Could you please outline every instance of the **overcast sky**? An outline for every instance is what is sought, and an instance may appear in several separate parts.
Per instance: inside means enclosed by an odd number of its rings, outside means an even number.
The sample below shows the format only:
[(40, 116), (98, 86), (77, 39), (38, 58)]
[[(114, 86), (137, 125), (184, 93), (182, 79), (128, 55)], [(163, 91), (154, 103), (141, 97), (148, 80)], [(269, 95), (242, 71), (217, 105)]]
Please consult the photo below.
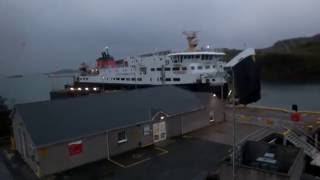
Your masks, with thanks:
[(186, 41), (181, 33), (185, 30), (193, 30), (200, 31), (199, 38), (201, 45), (211, 44), (215, 47), (243, 48), (245, 43), (248, 47), (260, 48), (272, 45), (275, 41), (287, 38), (313, 35), (320, 32), (320, 0), (314, 0), (173, 0), (38, 0), (0, 0), (0, 74), (17, 74), (44, 72), (67, 68), (77, 68), (80, 63), (84, 61), (93, 64), (103, 47), (109, 46), (112, 54), (116, 57), (135, 55), (160, 50), (173, 49), (177, 50), (186, 48)]

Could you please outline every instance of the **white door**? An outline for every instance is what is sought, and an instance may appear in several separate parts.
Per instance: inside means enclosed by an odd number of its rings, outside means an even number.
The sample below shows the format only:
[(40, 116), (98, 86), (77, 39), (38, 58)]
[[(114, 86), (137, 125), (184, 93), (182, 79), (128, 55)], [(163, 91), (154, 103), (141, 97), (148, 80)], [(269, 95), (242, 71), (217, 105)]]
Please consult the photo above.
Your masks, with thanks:
[(154, 142), (159, 142), (160, 140), (160, 134), (159, 127), (159, 123), (154, 123), (153, 126), (153, 138)]
[(166, 125), (164, 121), (163, 122), (155, 123), (153, 125), (153, 139), (155, 143), (166, 139)]
[(160, 137), (160, 141), (167, 139), (166, 138), (166, 126), (165, 121), (161, 122), (159, 124)]

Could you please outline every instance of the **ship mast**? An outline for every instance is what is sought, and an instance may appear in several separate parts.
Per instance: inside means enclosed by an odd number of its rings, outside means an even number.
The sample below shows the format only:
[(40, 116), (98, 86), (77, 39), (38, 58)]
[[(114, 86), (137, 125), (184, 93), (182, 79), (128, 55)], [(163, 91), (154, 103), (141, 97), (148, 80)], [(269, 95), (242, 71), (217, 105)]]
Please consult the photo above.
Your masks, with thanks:
[(187, 51), (192, 52), (196, 51), (196, 46), (197, 48), (198, 42), (197, 35), (198, 31), (185, 31), (182, 33), (186, 36), (188, 43), (188, 47)]

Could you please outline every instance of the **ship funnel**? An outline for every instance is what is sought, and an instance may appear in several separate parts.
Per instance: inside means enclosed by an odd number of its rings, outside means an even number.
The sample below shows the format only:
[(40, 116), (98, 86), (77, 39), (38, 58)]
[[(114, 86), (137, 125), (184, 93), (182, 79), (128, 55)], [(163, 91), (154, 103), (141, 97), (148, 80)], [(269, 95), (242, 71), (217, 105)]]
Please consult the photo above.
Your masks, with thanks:
[(102, 58), (107, 58), (107, 56), (106, 52), (103, 51), (101, 54), (102, 56)]
[(104, 48), (101, 54), (102, 54), (102, 58), (108, 58), (109, 56), (109, 47), (108, 46), (104, 47)]

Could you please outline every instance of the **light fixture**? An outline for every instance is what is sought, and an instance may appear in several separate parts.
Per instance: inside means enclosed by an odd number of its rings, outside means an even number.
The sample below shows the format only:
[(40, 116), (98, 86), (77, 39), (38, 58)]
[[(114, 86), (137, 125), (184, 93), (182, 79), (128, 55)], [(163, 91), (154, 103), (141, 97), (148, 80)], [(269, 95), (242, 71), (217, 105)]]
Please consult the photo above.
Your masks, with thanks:
[(76, 89), (80, 91), (83, 89), (80, 87), (78, 88)]
[(72, 91), (74, 91), (74, 88), (72, 87), (69, 89)]
[(166, 116), (160, 116), (160, 118), (162, 121), (165, 117)]
[(97, 91), (97, 88), (95, 87), (92, 89), (95, 91)]
[(213, 97), (216, 97), (216, 95), (217, 94), (213, 93)]
[(228, 95), (229, 97), (231, 95), (232, 91), (233, 90), (229, 90)]
[(87, 91), (89, 91), (89, 88), (87, 87), (84, 89)]

